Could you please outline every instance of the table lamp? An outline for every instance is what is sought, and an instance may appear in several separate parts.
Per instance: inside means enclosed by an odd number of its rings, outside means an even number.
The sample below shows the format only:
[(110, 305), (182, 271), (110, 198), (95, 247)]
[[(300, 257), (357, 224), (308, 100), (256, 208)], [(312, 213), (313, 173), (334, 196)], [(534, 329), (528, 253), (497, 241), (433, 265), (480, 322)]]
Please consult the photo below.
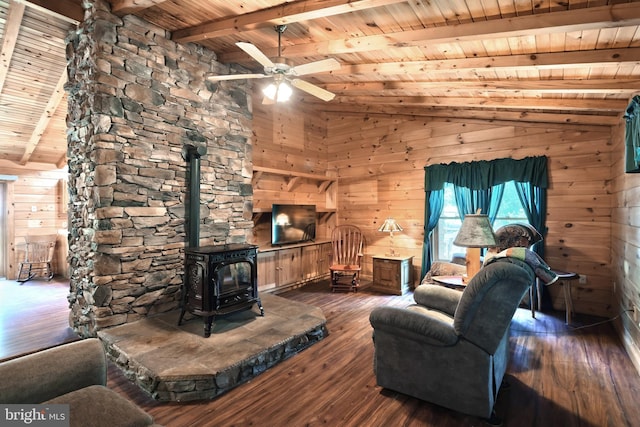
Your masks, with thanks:
[(491, 247), (496, 246), (496, 238), (487, 215), (481, 214), (479, 209), (476, 214), (471, 214), (465, 215), (462, 225), (454, 241), (454, 245), (467, 248), (466, 255), (466, 263), (467, 273), (463, 280), (467, 284), (480, 269), (480, 248)]
[(391, 241), (390, 253), (385, 255), (395, 257), (396, 255), (393, 246), (393, 233), (396, 232), (403, 231), (402, 227), (392, 218), (387, 218), (377, 231), (382, 232), (389, 232)]

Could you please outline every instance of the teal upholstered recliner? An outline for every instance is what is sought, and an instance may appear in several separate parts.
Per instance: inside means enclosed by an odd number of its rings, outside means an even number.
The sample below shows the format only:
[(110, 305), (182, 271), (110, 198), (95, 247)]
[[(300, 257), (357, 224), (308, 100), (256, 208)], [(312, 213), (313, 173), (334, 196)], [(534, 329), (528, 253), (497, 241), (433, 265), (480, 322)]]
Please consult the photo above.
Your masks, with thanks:
[(535, 278), (533, 271), (525, 262), (512, 258), (502, 258), (487, 265), (473, 278), (463, 292), (432, 284), (424, 284), (417, 287), (414, 293), (415, 304), (406, 308), (390, 307), (378, 307), (370, 314), (370, 322), (374, 329), (374, 370), (378, 385), (393, 390), (467, 414), (496, 421), (493, 408), (508, 362), (508, 348), (509, 326), (516, 309)]

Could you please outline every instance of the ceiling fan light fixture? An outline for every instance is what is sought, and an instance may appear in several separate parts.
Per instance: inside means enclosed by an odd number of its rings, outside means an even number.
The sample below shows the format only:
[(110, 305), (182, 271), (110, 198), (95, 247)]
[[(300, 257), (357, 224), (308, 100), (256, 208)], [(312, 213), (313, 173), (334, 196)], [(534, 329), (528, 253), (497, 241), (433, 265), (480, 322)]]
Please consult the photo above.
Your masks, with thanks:
[(263, 89), (263, 94), (269, 99), (276, 102), (287, 102), (291, 97), (293, 90), (286, 82), (282, 81), (277, 83), (271, 83)]

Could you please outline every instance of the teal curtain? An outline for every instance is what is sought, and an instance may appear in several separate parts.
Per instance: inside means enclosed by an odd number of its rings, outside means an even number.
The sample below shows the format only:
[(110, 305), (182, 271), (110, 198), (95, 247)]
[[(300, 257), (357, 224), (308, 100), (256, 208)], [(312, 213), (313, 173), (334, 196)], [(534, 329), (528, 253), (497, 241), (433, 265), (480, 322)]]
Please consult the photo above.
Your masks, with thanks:
[[(459, 213), (474, 212), (481, 205), (486, 203), (484, 212), (489, 212), (490, 220), (492, 211), (494, 220), (502, 197), (503, 183), (514, 180), (518, 183), (527, 183), (532, 186), (532, 190), (522, 190), (521, 201), (530, 199), (529, 206), (525, 206), (525, 211), (531, 212), (534, 220), (539, 216), (538, 224), (543, 223), (546, 215), (546, 188), (548, 188), (547, 160), (546, 156), (535, 156), (518, 160), (507, 158), (493, 160), (430, 165), (425, 167), (425, 231), (423, 240), (422, 279), (431, 267), (432, 260), (430, 250), (431, 234), (436, 225), (441, 213), (443, 200), (439, 200), (440, 206), (430, 204), (436, 201), (433, 195), (438, 191), (442, 191), (445, 183), (451, 183), (458, 188), (465, 187), (469, 190), (457, 190), (461, 195), (456, 197)], [(543, 233), (544, 227), (538, 228), (537, 223), (530, 223)], [(466, 191), (469, 195), (463, 195)]]
[[(424, 241), (430, 242), (432, 233), (437, 224), (442, 212), (444, 204), (444, 189), (430, 191), (426, 193), (425, 216), (425, 224)], [(422, 258), (423, 260), (421, 271), (421, 279), (425, 276), (430, 269), (432, 256), (431, 251), (431, 245), (427, 244), (423, 244)], [(428, 264), (423, 261), (428, 259)]]
[[(529, 222), (535, 228), (539, 231), (542, 236), (546, 236), (547, 232), (546, 221), (546, 208), (547, 204), (546, 197), (546, 188), (537, 187), (527, 182), (515, 182), (515, 188)], [(544, 257), (544, 244), (536, 244), (533, 250), (542, 257)]]
[(504, 190), (504, 183), (491, 186), (487, 189), (472, 190), (466, 187), (459, 187), (454, 185), (454, 191), (458, 213), (461, 220), (463, 220), (465, 215), (476, 213), (479, 208), (482, 214), (488, 214), (491, 225), (495, 220)]
[(460, 163), (438, 164), (425, 167), (425, 191), (430, 191), (442, 189), (445, 183), (449, 182), (457, 186), (466, 187), (473, 189), (487, 189), (494, 185), (510, 181), (529, 182), (533, 185), (543, 188), (548, 188), (547, 165), (547, 156), (537, 156), (516, 160), (508, 158), (486, 161), (479, 161)]
[(626, 142), (625, 159), (625, 172), (630, 173), (640, 173), (640, 96), (635, 96), (630, 103), (624, 116), (626, 123), (625, 144)]

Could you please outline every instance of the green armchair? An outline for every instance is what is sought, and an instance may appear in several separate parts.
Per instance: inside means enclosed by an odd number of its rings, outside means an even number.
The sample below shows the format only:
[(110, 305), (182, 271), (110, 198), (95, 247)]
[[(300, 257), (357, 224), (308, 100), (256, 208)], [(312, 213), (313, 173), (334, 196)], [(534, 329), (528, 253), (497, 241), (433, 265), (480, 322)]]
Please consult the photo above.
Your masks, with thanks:
[(374, 372), (379, 386), (467, 414), (484, 418), (494, 423), (497, 418), (492, 410), (508, 364), (508, 339), (510, 322), (521, 300), (533, 282), (534, 272), (526, 263), (514, 258), (502, 258), (482, 268), (462, 292), (437, 285), (425, 284), (418, 286), (414, 293), (415, 304), (406, 308), (390, 307), (376, 307), (370, 315), (370, 322), (374, 330)]

